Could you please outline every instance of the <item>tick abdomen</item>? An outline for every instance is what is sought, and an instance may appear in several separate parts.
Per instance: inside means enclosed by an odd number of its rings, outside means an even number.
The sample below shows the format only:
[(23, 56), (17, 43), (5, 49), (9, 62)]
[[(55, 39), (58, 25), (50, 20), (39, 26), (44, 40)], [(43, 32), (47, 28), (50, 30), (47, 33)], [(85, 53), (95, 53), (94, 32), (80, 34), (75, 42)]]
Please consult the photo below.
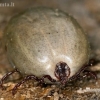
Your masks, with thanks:
[(62, 61), (62, 62), (66, 62), (67, 64), (70, 68), (70, 77), (74, 75), (84, 64), (88, 63), (89, 57), (89, 45), (86, 36), (83, 31), (74, 18), (73, 18), (67, 14), (61, 11), (47, 8), (32, 8), (16, 16), (12, 19), (11, 18), (10, 24), (7, 28), (5, 33), (6, 41), (5, 41), (7, 48), (7, 53), (10, 60), (15, 66), (17, 68), (24, 74), (33, 74), (39, 77), (43, 77), (42, 76), (47, 74), (51, 76), (52, 78), (57, 80), (57, 79), (54, 74), (56, 64)]

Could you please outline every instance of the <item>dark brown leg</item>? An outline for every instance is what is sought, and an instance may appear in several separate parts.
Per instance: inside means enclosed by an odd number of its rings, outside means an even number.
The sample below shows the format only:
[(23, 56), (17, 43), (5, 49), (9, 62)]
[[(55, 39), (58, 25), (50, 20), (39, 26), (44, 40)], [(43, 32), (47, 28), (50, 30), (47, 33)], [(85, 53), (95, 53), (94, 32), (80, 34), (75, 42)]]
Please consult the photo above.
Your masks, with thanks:
[(83, 78), (87, 76), (91, 76), (95, 78), (93, 79), (97, 79), (97, 76), (94, 72), (86, 70), (86, 68), (90, 67), (91, 66), (95, 65), (99, 62), (94, 60), (95, 59), (90, 59), (89, 64), (88, 64), (84, 66), (73, 76), (69, 79), (71, 81), (76, 79), (81, 78), (80, 74), (83, 73), (84, 75), (82, 77)]
[(45, 87), (46, 85), (45, 81), (44, 80), (46, 77), (49, 81), (53, 82), (56, 82), (56, 80), (52, 79), (50, 75), (44, 75), (40, 80), (37, 85), (37, 86), (41, 86)]
[(47, 78), (52, 82), (56, 82), (56, 80), (52, 79), (51, 76), (47, 75), (45, 75), (41, 78), (39, 78), (34, 75), (29, 75), (27, 76), (23, 79), (23, 80), (16, 84), (14, 88), (12, 90), (12, 94), (15, 95), (16, 93), (17, 88), (21, 85), (25, 83), (26, 81), (31, 80), (35, 80), (39, 82), (41, 84), (45, 83), (44, 82), (44, 79)]
[(0, 81), (0, 87), (3, 88), (3, 86), (2, 86), (4, 81), (11, 75), (16, 72), (21, 73), (16, 69), (14, 69), (14, 70), (10, 72), (3, 76), (1, 80)]
[(89, 66), (85, 66), (83, 67), (73, 76), (68, 80), (71, 81), (78, 79), (80, 76), (80, 74)]
[(83, 77), (91, 76), (90, 77), (92, 76), (96, 81), (97, 79), (97, 75), (93, 72), (88, 70), (85, 70), (83, 71), (84, 75)]
[(25, 82), (29, 80), (33, 80), (40, 81), (40, 79), (34, 75), (30, 75), (26, 76), (23, 80), (16, 84), (14, 88), (12, 90), (12, 94), (15, 95), (16, 93), (17, 88), (21, 85), (25, 83)]
[(44, 82), (45, 77), (46, 78), (50, 81), (52, 82), (56, 82), (56, 80), (52, 79), (50, 75), (45, 75), (40, 79)]

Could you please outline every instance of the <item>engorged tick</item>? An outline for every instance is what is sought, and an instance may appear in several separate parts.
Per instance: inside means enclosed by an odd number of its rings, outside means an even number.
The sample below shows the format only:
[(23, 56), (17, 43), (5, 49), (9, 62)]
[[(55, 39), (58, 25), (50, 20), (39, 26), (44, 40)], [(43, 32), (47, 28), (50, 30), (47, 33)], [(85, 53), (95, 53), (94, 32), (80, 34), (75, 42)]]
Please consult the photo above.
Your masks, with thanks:
[(4, 80), (10, 75), (17, 71), (18, 72), (23, 73), (21, 74), (26, 75), (24, 79), (15, 86), (13, 90), (13, 94), (15, 94), (15, 90), (22, 84), (26, 81), (30, 79), (34, 79), (40, 83), (57, 84), (55, 83), (64, 85), (69, 81), (76, 79), (80, 76), (80, 73), (84, 73), (84, 75), (90, 74), (94, 77), (96, 78), (96, 75), (91, 72), (86, 70), (87, 67), (92, 65), (89, 63), (90, 49), (90, 48), (86, 35), (80, 26), (75, 19), (68, 14), (63, 12), (59, 10), (51, 9), (52, 8), (36, 7), (38, 8), (33, 8), (29, 9), (22, 13), (12, 18), (9, 23), (5, 31), (4, 37), (8, 58), (11, 64), (16, 68), (15, 70), (11, 72), (6, 74), (1, 80), (1, 87), (2, 85)]

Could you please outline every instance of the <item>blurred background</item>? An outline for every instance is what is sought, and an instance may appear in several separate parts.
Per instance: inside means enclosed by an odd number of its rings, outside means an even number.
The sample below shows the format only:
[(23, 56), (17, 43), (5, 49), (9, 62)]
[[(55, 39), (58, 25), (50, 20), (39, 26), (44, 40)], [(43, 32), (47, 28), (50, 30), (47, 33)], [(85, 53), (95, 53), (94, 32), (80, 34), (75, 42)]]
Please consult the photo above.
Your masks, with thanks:
[[(0, 78), (7, 72), (11, 70), (11, 68), (10, 64), (9, 64), (5, 53), (2, 48), (1, 41), (3, 40), (2, 38), (4, 30), (7, 24), (11, 17), (20, 12), (30, 7), (44, 6), (46, 7), (57, 8), (63, 10), (63, 11), (68, 13), (74, 17), (76, 19), (83, 29), (87, 34), (91, 47), (92, 51), (92, 57), (93, 57), (100, 60), (100, 44), (99, 46), (100, 40), (100, 0), (0, 0), (0, 74)], [(92, 70), (100, 71), (100, 66), (98, 66)], [(98, 99), (94, 99), (92, 100), (96, 100)], [(66, 100), (65, 98), (64, 100)]]

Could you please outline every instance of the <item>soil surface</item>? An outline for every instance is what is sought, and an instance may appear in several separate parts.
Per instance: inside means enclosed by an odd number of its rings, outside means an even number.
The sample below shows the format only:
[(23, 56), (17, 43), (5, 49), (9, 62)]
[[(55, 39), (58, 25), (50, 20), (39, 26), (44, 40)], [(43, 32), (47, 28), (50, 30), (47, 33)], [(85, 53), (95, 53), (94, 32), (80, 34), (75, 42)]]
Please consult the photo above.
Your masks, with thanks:
[[(14, 7), (1, 7), (0, 5), (0, 78), (1, 78), (8, 72), (12, 71), (13, 69), (9, 63), (5, 52), (2, 47), (3, 36), (4, 30), (7, 24), (11, 17), (20, 12), (30, 7), (43, 6), (55, 8), (58, 8), (66, 12), (67, 12), (77, 19), (77, 20), (79, 23), (83, 28), (83, 29), (87, 34), (91, 47), (91, 58), (93, 58), (97, 60), (100, 60), (100, 44), (99, 46), (100, 40), (100, 0), (28, 0), (30, 1), (26, 0), (0, 0), (0, 4), (3, 3), (9, 3), (13, 2), (14, 3)], [(94, 71), (97, 75), (98, 79), (96, 80), (93, 78), (88, 78), (90, 79), (84, 78), (85, 79), (76, 80), (67, 84), (66, 87), (63, 87), (55, 85), (48, 85), (44, 87), (38, 86), (37, 86), (35, 81), (32, 80), (28, 81), (24, 84), (19, 87), (15, 95), (12, 95), (12, 91), (11, 91), (17, 82), (19, 82), (21, 79), (20, 75), (17, 73), (16, 73), (12, 75), (4, 82), (3, 87), (4, 87), (2, 91), (2, 88), (0, 88), (0, 100), (100, 100), (100, 62), (98, 62), (98, 63), (89, 68), (89, 70)]]

